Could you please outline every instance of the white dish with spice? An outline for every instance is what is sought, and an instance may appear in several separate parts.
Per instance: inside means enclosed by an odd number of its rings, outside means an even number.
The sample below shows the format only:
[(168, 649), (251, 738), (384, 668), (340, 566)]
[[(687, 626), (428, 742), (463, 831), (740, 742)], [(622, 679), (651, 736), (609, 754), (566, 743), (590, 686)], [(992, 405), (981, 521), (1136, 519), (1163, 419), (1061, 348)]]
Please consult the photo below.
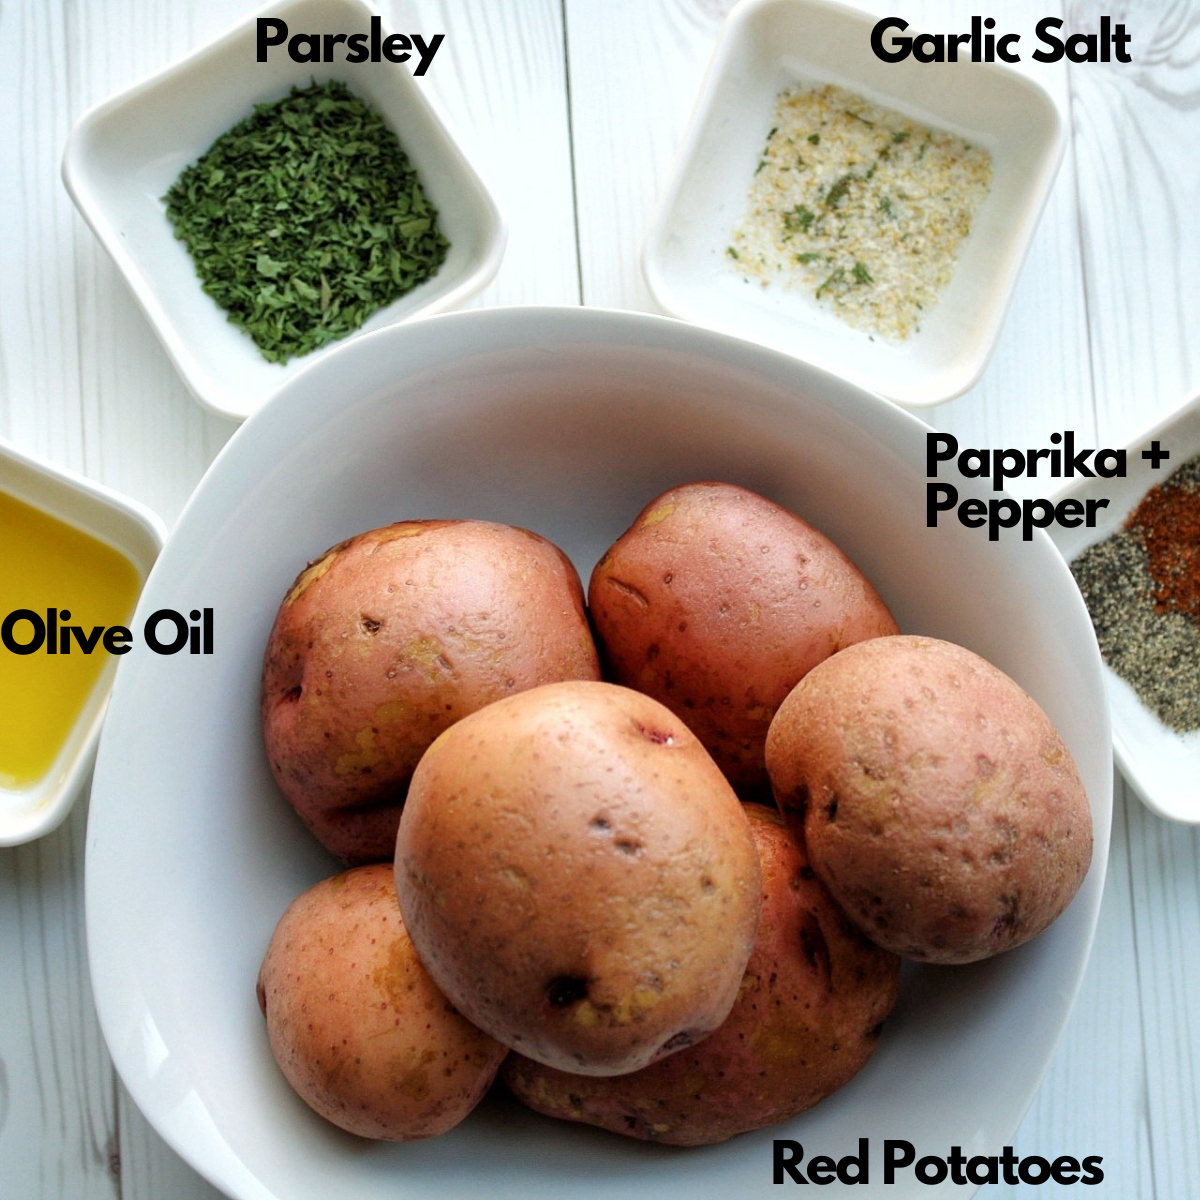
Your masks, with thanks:
[[(644, 248), (642, 268), (659, 305), (676, 316), (780, 348), (910, 407), (930, 406), (960, 394), (977, 382), (996, 343), (1017, 279), (1065, 149), (1064, 121), (1052, 97), (1035, 82), (1010, 68), (986, 63), (884, 63), (870, 48), (876, 17), (827, 0), (741, 0), (724, 25), (675, 166)], [(915, 198), (921, 190), (963, 191), (962, 215), (971, 201), (952, 155), (944, 161), (955, 171), (930, 187), (928, 160), (910, 153), (927, 140), (926, 130), (990, 157), (990, 183), (957, 250), (947, 238), (940, 269), (925, 249), (922, 273), (909, 270), (909, 248), (919, 236), (930, 246), (947, 211), (923, 213)], [(876, 165), (892, 171), (889, 193), (863, 164), (862, 148), (814, 141), (816, 126), (796, 124), (794, 145), (785, 142), (776, 100), (789, 88), (804, 93), (827, 87), (838, 89), (831, 107), (842, 111), (847, 91), (860, 109), (869, 104), (890, 124)], [(835, 216), (868, 230), (848, 257), (845, 242), (811, 240)], [(749, 192), (760, 183), (764, 168), (779, 180), (778, 200), (748, 217)], [(920, 275), (930, 288), (951, 271), (932, 308), (926, 303), (912, 332)], [(849, 324), (834, 306), (844, 301), (848, 314), (868, 295), (882, 296), (889, 274), (898, 284)], [(747, 231), (755, 249), (766, 247), (770, 283), (738, 247)], [(792, 183), (807, 174), (822, 199), (799, 203)], [(796, 274), (796, 286), (781, 286), (777, 264)], [(907, 166), (889, 158), (893, 151), (908, 153)], [(857, 111), (846, 119), (866, 129)]]
[[(199, 402), (231, 420), (243, 420), (336, 343), (281, 364), (266, 360), (253, 343), (202, 290), (189, 250), (174, 235), (162, 198), (184, 169), (258, 105), (278, 100), (294, 88), (337, 79), (378, 112), (397, 135), (438, 215), (439, 226), (451, 245), (437, 273), (368, 318), (360, 333), (457, 306), (486, 286), (500, 265), (506, 238), (505, 224), (487, 189), (428, 98), (426, 86), (411, 73), (411, 65), (386, 60), (347, 63), (345, 45), (333, 52), (342, 58), (329, 64), (293, 61), (284, 45), (275, 46), (264, 63), (257, 61), (257, 22), (261, 17), (283, 20), (292, 32), (316, 35), (368, 33), (379, 10), (365, 0), (283, 0), (265, 7), (219, 37), (133, 87), (98, 104), (82, 116), (71, 133), (63, 159), (63, 179), (75, 203), (124, 276), (167, 353)], [(381, 38), (393, 32), (383, 24)]]
[[(48, 636), (73, 622), (88, 640), (92, 625), (107, 613), (126, 621), (167, 534), (160, 518), (139, 503), (93, 481), (28, 454), (0, 438), (0, 535), (4, 574), (0, 584), (6, 643), (0, 650), (0, 708), (4, 725), (0, 736), (0, 847), (25, 843), (49, 833), (64, 820), (83, 788), (90, 771), (118, 659), (96, 645), (87, 655), (69, 633), (65, 643)], [(9, 760), (10, 751), (20, 750), (21, 765)], [(48, 641), (54, 641), (54, 658), (48, 652)]]
[[(118, 1070), (135, 1101), (170, 1144), (227, 1195), (244, 1200), (441, 1200), (448, 1195), (537, 1200), (771, 1195), (772, 1139), (790, 1136), (837, 1158), (872, 1138), (872, 1186), (899, 1200), (925, 1196), (929, 1187), (911, 1178), (885, 1189), (879, 1159), (884, 1138), (908, 1138), (925, 1153), (996, 1153), (1011, 1140), (1055, 1048), (1086, 964), (1102, 891), (1111, 816), (1111, 751), (1099, 661), (1084, 608), (1065, 566), (1045, 535), (993, 544), (956, 524), (928, 529), (924, 514), (925, 424), (896, 406), (786, 355), (659, 316), (581, 308), (518, 308), (461, 312), (370, 334), (333, 352), (235, 433), (179, 520), (141, 607), (169, 604), (200, 579), (224, 631), (215, 654), (162, 664), (149, 654), (128, 662), (102, 738), (90, 815), (86, 880), (88, 944), (99, 1018)], [(1091, 870), (1068, 912), (1040, 938), (990, 961), (962, 968), (913, 968), (874, 1058), (852, 1083), (795, 1121), (688, 1152), (537, 1117), (496, 1093), (450, 1134), (412, 1144), (368, 1144), (325, 1124), (290, 1090), (271, 1057), (254, 987), (274, 923), (296, 894), (337, 868), (275, 790), (259, 731), (259, 666), (275, 610), (299, 568), (348, 534), (411, 516), (480, 517), (532, 528), (565, 549), (583, 576), (651, 496), (688, 479), (724, 479), (758, 491), (808, 518), (843, 547), (885, 596), (903, 629), (954, 639), (991, 659), (1025, 686), (1053, 718), (1075, 757), (1093, 806), (1095, 848)], [(985, 496), (978, 480), (954, 478), (964, 495)]]
[[(1171, 625), (1149, 630), (1152, 635), (1172, 638), (1158, 652), (1131, 646), (1140, 670), (1148, 672), (1144, 685), (1152, 689), (1150, 701), (1141, 699), (1136, 688), (1107, 663), (1104, 668), (1112, 719), (1114, 755), (1120, 771), (1148, 807), (1163, 818), (1200, 825), (1200, 728), (1191, 728), (1191, 718), (1200, 712), (1200, 631), (1189, 633), (1189, 617), (1179, 612), (1169, 618)], [(1068, 563), (1116, 535), (1149, 492), (1170, 480), (1171, 475), (1200, 454), (1200, 396), (1195, 394), (1126, 445), (1127, 473), (1123, 478), (1085, 478), (1060, 491), (1055, 498), (1108, 499), (1108, 506), (1101, 510), (1094, 529), (1051, 527), (1052, 538)], [(1181, 660), (1180, 697), (1161, 691), (1171, 673), (1180, 668), (1167, 661), (1158, 668), (1150, 665), (1150, 655), (1165, 652), (1167, 659)], [(1157, 442), (1171, 457), (1156, 467), (1141, 456)], [(1152, 614), (1154, 600), (1147, 592), (1141, 599), (1145, 621), (1162, 622), (1163, 614)], [(1112, 587), (1117, 585), (1118, 574), (1111, 562), (1095, 565)], [(1195, 533), (1184, 531), (1182, 541), (1191, 545), (1193, 573), (1195, 569)], [(1132, 584), (1139, 589), (1150, 587), (1150, 580), (1140, 576), (1140, 561)], [(1182, 633), (1184, 654), (1174, 654), (1175, 641)], [(1163, 705), (1166, 720), (1154, 711), (1156, 705)], [(1163, 541), (1173, 536), (1168, 528), (1163, 530)], [(1182, 730), (1171, 727), (1170, 720), (1187, 727)]]

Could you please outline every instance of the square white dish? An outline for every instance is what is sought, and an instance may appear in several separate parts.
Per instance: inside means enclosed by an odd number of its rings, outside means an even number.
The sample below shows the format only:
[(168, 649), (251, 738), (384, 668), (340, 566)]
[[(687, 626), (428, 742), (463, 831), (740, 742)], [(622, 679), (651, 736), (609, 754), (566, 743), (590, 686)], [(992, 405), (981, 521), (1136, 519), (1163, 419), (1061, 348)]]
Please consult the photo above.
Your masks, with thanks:
[[(1105, 663), (1104, 670), (1111, 711), (1114, 753), (1118, 768), (1147, 807), (1162, 817), (1183, 823), (1200, 824), (1200, 730), (1182, 733), (1172, 730), (1140, 700), (1133, 688)], [(1056, 524), (1049, 528), (1054, 542), (1068, 563), (1089, 547), (1116, 533), (1149, 489), (1168, 480), (1172, 472), (1200, 453), (1200, 394), (1193, 395), (1127, 445), (1127, 474), (1122, 478), (1081, 479), (1055, 493), (1054, 502), (1070, 497), (1083, 501), (1106, 498), (1109, 505), (1100, 511), (1094, 528), (1068, 529)], [(1171, 455), (1157, 470), (1141, 454), (1156, 440)]]
[(463, 303), (492, 280), (503, 256), (507, 230), (492, 197), (406, 65), (386, 61), (321, 63), (294, 62), (283, 46), (276, 46), (263, 64), (257, 61), (257, 20), (267, 17), (283, 19), (291, 31), (317, 34), (366, 32), (379, 10), (365, 0), (283, 0), (265, 7), (214, 40), (134, 86), (94, 106), (77, 121), (62, 159), (64, 182), (77, 207), (120, 270), (177, 369), (200, 403), (220, 415), (239, 421), (261, 406), (294, 376), (339, 342), (281, 365), (269, 362), (202, 289), (187, 248), (174, 236), (162, 198), (179, 174), (258, 104), (284, 97), (291, 88), (337, 79), (375, 108), (396, 132), (432, 203), (451, 249), (437, 274), (371, 317), (356, 334)]
[[(883, 1139), (908, 1138), (921, 1154), (994, 1153), (1010, 1141), (1051, 1057), (1084, 972), (1102, 894), (1111, 816), (1112, 759), (1099, 658), (1079, 593), (1047, 537), (994, 543), (958, 525), (925, 524), (925, 425), (912, 414), (789, 356), (658, 316), (582, 308), (513, 308), (462, 312), (380, 331), (341, 348), (235, 433), (186, 507), (141, 602), (146, 612), (202, 587), (224, 632), (214, 655), (168, 662), (150, 653), (125, 658), (102, 741), (89, 817), (86, 875), (88, 945), (97, 1010), (113, 1059), (132, 1097), (167, 1142), (218, 1187), (239, 1200), (438, 1200), (447, 1196), (526, 1200), (772, 1196), (772, 1142), (782, 1136), (836, 1158), (871, 1138), (872, 1187), (894, 1200), (928, 1195), (926, 1183), (882, 1184)], [(297, 571), (335, 542), (366, 528), (411, 517), (481, 517), (531, 528), (563, 548), (583, 577), (649, 498), (686, 479), (724, 479), (753, 489), (805, 516), (847, 552), (885, 597), (903, 630), (952, 639), (993, 660), (1039, 700), (1072, 750), (1093, 805), (1092, 868), (1066, 914), (1035, 941), (967, 968), (914, 968), (872, 1061), (849, 1085), (797, 1119), (713, 1146), (683, 1151), (538, 1117), (496, 1094), (447, 1135), (410, 1144), (365, 1143), (324, 1123), (291, 1091), (271, 1057), (254, 980), (276, 920), (301, 890), (337, 869), (274, 787), (259, 727), (260, 662), (275, 612)], [(963, 495), (984, 496), (983, 481), (954, 478)]]
[[(129, 562), (143, 584), (165, 540), (166, 528), (155, 514), (135, 501), (90, 480), (29, 455), (0, 438), (0, 492), (106, 545)], [(0, 847), (29, 842), (50, 832), (64, 820), (82, 790), (93, 761), (117, 661), (110, 655), (47, 771), (25, 787), (0, 787)], [(5, 563), (4, 570), (19, 570), (19, 564)]]
[[(978, 380), (996, 343), (1018, 277), (1065, 148), (1064, 121), (1052, 97), (1033, 80), (1006, 66), (966, 61), (940, 63), (884, 62), (872, 52), (870, 36), (877, 17), (828, 0), (743, 0), (727, 17), (672, 173), (643, 251), (643, 271), (654, 298), (668, 313), (782, 349), (912, 408), (932, 405), (961, 394)], [(748, 282), (727, 254), (731, 232), (745, 210), (748, 193), (782, 88), (834, 84), (924, 125), (954, 133), (991, 153), (993, 180), (961, 251), (951, 282), (919, 329), (901, 342), (851, 327), (802, 290)]]

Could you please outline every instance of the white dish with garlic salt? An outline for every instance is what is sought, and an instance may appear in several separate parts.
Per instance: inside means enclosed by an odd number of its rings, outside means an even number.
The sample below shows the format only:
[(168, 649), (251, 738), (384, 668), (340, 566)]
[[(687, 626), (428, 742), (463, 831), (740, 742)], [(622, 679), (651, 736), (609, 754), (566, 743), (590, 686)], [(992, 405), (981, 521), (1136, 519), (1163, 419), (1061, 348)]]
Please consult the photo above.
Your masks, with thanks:
[[(875, 17), (826, 0), (743, 0), (728, 17), (642, 255), (645, 278), (659, 305), (674, 315), (784, 350), (905, 405), (923, 408), (958, 396), (978, 380), (994, 348), (1019, 274), (1064, 151), (1064, 123), (1053, 98), (1036, 82), (1011, 68), (989, 63), (884, 63), (871, 49)], [(892, 272), (913, 282), (931, 274), (938, 301), (919, 313), (919, 322), (877, 322), (866, 328), (848, 322), (844, 299), (854, 308), (884, 281), (864, 249), (847, 258), (828, 258), (831, 242), (812, 243), (826, 213), (844, 218), (847, 184), (873, 209), (882, 233), (912, 205), (893, 192), (869, 193), (882, 174), (865, 183), (870, 164), (847, 158), (829, 168), (819, 204), (792, 196), (777, 207), (778, 250), (813, 277), (808, 289), (747, 277), (743, 225), (756, 180), (773, 170), (767, 141), (779, 128), (777, 105), (782, 94), (818, 92), (830, 86), (855, 98), (859, 118), (874, 109), (895, 124), (897, 160), (932, 137), (972, 147), (962, 161), (990, 160), (986, 193), (973, 209), (967, 232), (950, 247), (951, 270), (931, 269), (928, 249), (916, 257), (922, 269)], [(946, 190), (946, 180), (931, 177), (931, 160), (909, 164), (907, 186)], [(823, 147), (806, 143), (814, 128), (786, 153), (818, 155)], [(928, 226), (960, 216), (945, 209)], [(950, 190), (975, 190), (965, 177)], [(817, 252), (811, 264), (794, 261)], [(973, 166), (965, 176), (986, 174)]]

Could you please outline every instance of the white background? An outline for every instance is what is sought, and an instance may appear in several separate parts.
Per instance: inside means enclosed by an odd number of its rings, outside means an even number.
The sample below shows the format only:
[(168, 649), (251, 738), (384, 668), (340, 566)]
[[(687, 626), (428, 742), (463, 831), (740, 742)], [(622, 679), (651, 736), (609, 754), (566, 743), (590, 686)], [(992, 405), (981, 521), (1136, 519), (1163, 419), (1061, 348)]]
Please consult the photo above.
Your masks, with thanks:
[[(974, 4), (964, 0), (868, 3), (880, 15), (899, 11), (919, 29), (966, 31), (971, 13), (996, 16), (999, 30), (1019, 32), (1027, 58), (1039, 18), (1062, 15), (1068, 31), (1096, 29), (1101, 12), (1127, 22), (1133, 63), (1027, 66), (1056, 96), (1069, 116), (1071, 144), (995, 355), (981, 383), (965, 396), (921, 415), (970, 446), (1048, 446), (1051, 432), (1073, 428), (1081, 445), (1117, 446), (1200, 384), (1200, 3), (1144, 0)], [(187, 394), (122, 282), (69, 202), (58, 173), (67, 130), (88, 106), (187, 52), (254, 10), (238, 0), (0, 0), (0, 328), (0, 432), (24, 448), (139, 498), (170, 523), (235, 426), (202, 410)], [(729, 0), (423, 0), (380, 5), (392, 29), (447, 34), (424, 84), (487, 179), (511, 228), (505, 264), (476, 304), (556, 303), (654, 309), (637, 267), (640, 248)], [(1019, 1155), (1103, 1154), (1105, 1181), (1086, 1195), (1135, 1200), (1185, 1200), (1200, 1193), (1200, 929), (1200, 833), (1150, 816), (1118, 780), (1108, 883), (1091, 965), (1071, 1024), (1015, 1143)], [(0, 1197), (4, 1200), (212, 1200), (217, 1194), (169, 1152), (128, 1101), (114, 1075), (93, 1015), (81, 923), (85, 799), (62, 829), (35, 845), (0, 852)], [(985, 1196), (1047, 1197), (1071, 1190), (1052, 1185), (984, 1188)]]

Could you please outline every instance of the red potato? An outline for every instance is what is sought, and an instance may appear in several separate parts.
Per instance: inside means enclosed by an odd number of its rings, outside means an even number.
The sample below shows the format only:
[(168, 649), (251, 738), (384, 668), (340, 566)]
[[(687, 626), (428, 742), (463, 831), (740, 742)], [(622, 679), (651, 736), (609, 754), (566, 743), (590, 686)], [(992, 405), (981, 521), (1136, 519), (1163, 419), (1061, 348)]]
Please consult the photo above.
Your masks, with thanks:
[(592, 1075), (631, 1071), (711, 1033), (730, 1011), (755, 937), (761, 901), (760, 867), (749, 823), (732, 789), (684, 723), (651, 698), (605, 682), (567, 682), (538, 688), (497, 702), (457, 722), (429, 748), (415, 773), (398, 832), (395, 867), (401, 909), (419, 955), (439, 987), (471, 1021), (505, 1044), (546, 1063)]
[(582, 585), (568, 558), (546, 539), (523, 529), (480, 521), (411, 521), (368, 531), (336, 546), (302, 572), (282, 602), (266, 647), (261, 686), (261, 719), (268, 760), (280, 790), (321, 843), (346, 864), (392, 860), (399, 815), (414, 767), (427, 746), (453, 722), (498, 698), (552, 681), (599, 678), (598, 659), (584, 612)]
[(1036, 937), (1064, 911), (1085, 877), (1092, 853), (1092, 824), (1087, 796), (1069, 751), (1041, 708), (1015, 681), (978, 655), (944, 640), (899, 635), (851, 646), (810, 672), (780, 707), (767, 739), (766, 760), (779, 806), (805, 841), (813, 869), (865, 935), (896, 953), (931, 963), (965, 963), (989, 957)]
[(865, 639), (897, 632), (897, 625), (879, 594), (839, 548), (800, 518), (759, 495), (729, 484), (704, 482), (674, 488), (651, 502), (594, 568), (588, 588), (589, 607), (607, 678), (655, 697), (687, 722), (744, 799), (770, 800), (763, 748), (770, 721), (792, 687), (816, 664), (846, 646)]
[(703, 1041), (631, 1074), (598, 1079), (556, 1070), (514, 1053), (504, 1063), (500, 1076), (519, 1100), (542, 1114), (597, 1126), (635, 1138), (687, 1146), (718, 1143), (736, 1135), (780, 1122), (809, 1108), (850, 1080), (869, 1061), (899, 991), (899, 958), (873, 945), (851, 924), (812, 873), (803, 852), (776, 812), (753, 804), (747, 808), (762, 863), (763, 906), (758, 935), (732, 1011), (719, 1029)]
[(317, 1113), (350, 1133), (373, 1139), (408, 1141), (439, 1135), (454, 1127), (473, 1110), (492, 1082), (507, 1049), (470, 1025), (437, 989), (418, 960), (400, 916), (390, 863), (355, 868), (317, 884), (292, 902), (278, 924), (260, 970), (257, 988), (272, 1052), (294, 1091)]

